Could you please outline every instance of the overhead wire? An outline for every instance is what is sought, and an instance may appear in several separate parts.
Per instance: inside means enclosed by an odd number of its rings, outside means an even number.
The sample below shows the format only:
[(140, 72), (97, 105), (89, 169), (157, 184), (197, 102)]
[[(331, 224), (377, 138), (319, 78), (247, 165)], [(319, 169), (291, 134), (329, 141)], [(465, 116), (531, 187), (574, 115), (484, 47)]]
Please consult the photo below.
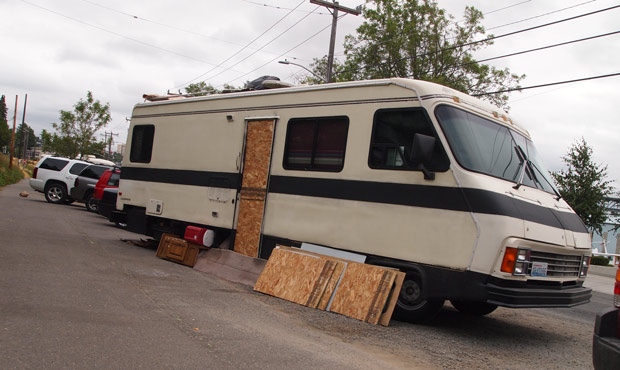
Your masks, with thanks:
[[(412, 57), (404, 57), (397, 60), (394, 62), (399, 62), (405, 60), (435, 54), (477, 44), (480, 43), (494, 40), (534, 30), (569, 21), (607, 11), (620, 8), (620, 5), (616, 5), (611, 7), (606, 8), (586, 13), (555, 21), (510, 32), (496, 36), (492, 35), (486, 38), (452, 46), (434, 51), (418, 54)], [(344, 72), (358, 71), (366, 69), (369, 67), (362, 66), (355, 69), (350, 69), (337, 73), (340, 74)]]
[[(331, 23), (326, 26), (318, 31), (295, 46), (289, 49), (277, 57), (250, 71), (226, 83), (226, 84), (230, 84), (235, 81), (248, 75), (266, 66), (267, 65), (272, 63), (288, 53), (302, 45), (327, 29), (331, 27)], [(346, 16), (346, 12), (345, 14), (338, 17), (338, 21), (339, 20)]]
[[(243, 58), (227, 68), (231, 68), (236, 66), (254, 55), (268, 45), (275, 41), (280, 37), (285, 34), (291, 29), (300, 23), (308, 17), (314, 13), (310, 12), (279, 34), (272, 39), (261, 47), (252, 53)], [(229, 70), (225, 69), (208, 78), (214, 78)], [(315, 10), (321, 7), (320, 6), (316, 6)], [(282, 56), (280, 54), (276, 59)]]
[(269, 27), (258, 36), (253, 39), (248, 43), (236, 52), (218, 64), (214, 67), (198, 76), (182, 84), (175, 87), (176, 88), (182, 87), (187, 85), (205, 76), (217, 68), (221, 67), (225, 63), (233, 58), (247, 48), (253, 43), (260, 38), (290, 15), (293, 11), (303, 4), (306, 0), (302, 0), (293, 10), (291, 10), (285, 15)]
[(484, 96), (502, 93), (516, 91), (520, 91), (530, 89), (552, 86), (571, 83), (579, 82), (598, 79), (620, 76), (620, 72), (614, 73), (589, 77), (549, 83), (530, 86), (506, 89), (496, 91), (477, 94), (473, 94), (472, 96)]
[[(215, 64), (202, 59), (186, 55), (155, 45), (130, 37), (122, 34), (78, 19), (59, 12), (42, 6), (31, 2), (26, 0), (19, 0), (31, 6), (35, 7), (81, 24), (102, 31), (140, 44), (146, 46), (178, 56), (213, 66), (216, 65)], [(242, 73), (237, 71), (235, 72)]]
[(484, 28), (488, 31), (494, 29), (502, 28), (507, 26), (512, 25), (539, 18), (571, 9), (588, 4), (589, 3), (595, 2), (597, 0), (591, 0), (584, 2), (571, 6), (559, 9), (549, 12), (535, 16), (516, 21), (497, 26), (492, 27), (488, 28)]
[[(249, 0), (239, 0), (241, 1), (255, 5), (260, 6), (278, 9), (281, 10), (294, 10), (298, 12), (312, 13), (313, 12), (299, 9), (294, 9), (273, 5), (267, 4)], [(318, 12), (314, 12), (314, 14), (321, 15), (331, 15), (328, 13)]]

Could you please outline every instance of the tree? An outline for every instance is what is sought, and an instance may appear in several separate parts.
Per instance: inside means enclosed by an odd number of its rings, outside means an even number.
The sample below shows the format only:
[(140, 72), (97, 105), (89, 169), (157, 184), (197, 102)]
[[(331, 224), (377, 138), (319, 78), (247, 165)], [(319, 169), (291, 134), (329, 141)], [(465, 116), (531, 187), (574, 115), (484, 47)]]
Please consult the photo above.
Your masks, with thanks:
[(607, 166), (602, 166), (592, 161), (592, 150), (582, 137), (581, 142), (574, 143), (563, 158), (567, 169), (551, 173), (558, 186), (559, 192), (584, 222), (590, 231), (602, 232), (602, 226), (606, 220), (605, 198), (610, 196), (613, 192), (613, 188), (607, 178)]
[(204, 81), (202, 81), (197, 83), (193, 83), (184, 88), (187, 94), (198, 96), (208, 95), (215, 94), (220, 94), (224, 90), (236, 90), (237, 88), (231, 85), (225, 84), (223, 90), (219, 90), (214, 87), (210, 84), (208, 84)]
[(50, 135), (45, 129), (42, 133), (42, 139), (44, 150), (49, 150), (58, 155), (74, 158), (80, 155), (95, 154), (103, 153), (105, 142), (97, 142), (95, 134), (99, 129), (103, 128), (111, 121), (110, 108), (109, 103), (103, 104), (93, 98), (92, 92), (88, 91), (85, 100), (81, 99), (75, 104), (73, 112), (60, 110), (60, 123), (53, 123), (52, 125), (56, 132)]
[(18, 158), (23, 158), (24, 150), (24, 144), (26, 144), (26, 151), (36, 146), (37, 142), (37, 138), (33, 129), (26, 124), (27, 123), (23, 123), (18, 126), (16, 130), (15, 141), (15, 156)]
[(0, 99), (0, 150), (4, 147), (8, 147), (10, 145), (11, 135), (11, 131), (8, 125), (7, 116), (7, 111), (6, 100), (3, 94)]
[[(481, 12), (473, 7), (466, 7), (463, 21), (457, 22), (433, 0), (377, 0), (374, 7), (365, 6), (363, 10), (364, 23), (357, 28), (356, 35), (348, 35), (345, 39), (345, 53), (346, 59), (343, 66), (337, 66), (335, 75), (337, 81), (401, 77), (411, 78), (439, 83), (472, 95), (519, 87), (519, 81), (525, 77), (510, 73), (509, 69), (501, 70), (475, 61), (473, 53), (485, 47), (494, 44), (492, 40), (473, 42), (489, 38), (481, 24), (483, 16)], [(508, 100), (507, 93), (483, 96), (500, 107), (505, 107)], [(324, 75), (324, 64), (321, 59), (315, 59), (313, 66), (317, 74)]]

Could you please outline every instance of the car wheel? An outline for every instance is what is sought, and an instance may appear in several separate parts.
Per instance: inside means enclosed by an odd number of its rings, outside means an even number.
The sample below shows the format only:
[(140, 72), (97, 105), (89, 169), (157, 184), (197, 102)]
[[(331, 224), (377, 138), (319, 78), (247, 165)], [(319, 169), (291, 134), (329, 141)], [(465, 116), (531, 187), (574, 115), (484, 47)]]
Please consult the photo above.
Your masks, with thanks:
[(98, 209), (98, 205), (99, 201), (95, 198), (94, 197), (92, 193), (88, 194), (85, 200), (85, 205), (88, 211), (97, 213)]
[(66, 202), (67, 196), (67, 192), (65, 186), (61, 184), (57, 183), (53, 183), (46, 186), (44, 190), (45, 197), (48, 202), (55, 204), (61, 204)]
[(418, 323), (430, 322), (438, 313), (443, 306), (445, 300), (441, 299), (432, 299), (424, 298), (426, 295), (424, 291), (425, 287), (422, 279), (418, 274), (409, 272), (406, 276), (401, 289), (394, 311), (394, 318), (399, 321)]
[(451, 304), (460, 312), (465, 314), (479, 316), (483, 316), (488, 314), (494, 311), (498, 306), (496, 305), (483, 302), (464, 301), (450, 300)]

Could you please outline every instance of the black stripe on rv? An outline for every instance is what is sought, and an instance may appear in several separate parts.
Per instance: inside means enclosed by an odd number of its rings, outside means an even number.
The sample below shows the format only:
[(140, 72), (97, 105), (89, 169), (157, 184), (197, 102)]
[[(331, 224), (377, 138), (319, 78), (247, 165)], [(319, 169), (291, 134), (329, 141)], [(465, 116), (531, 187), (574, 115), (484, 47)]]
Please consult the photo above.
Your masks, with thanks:
[[(268, 192), (304, 196), (419, 207), (508, 216), (558, 228), (585, 233), (587, 229), (576, 214), (554, 210), (505, 195), (480, 189), (435, 186), (334, 179), (281, 176), (273, 175), (270, 179)], [(123, 167), (120, 179), (233, 189), (239, 189), (240, 174), (232, 173)]]
[(231, 189), (237, 189), (240, 181), (240, 175), (236, 173), (215, 172), (184, 170), (161, 169), (130, 167), (123, 167), (121, 171), (121, 179), (130, 180), (186, 185)]
[(514, 198), (506, 195), (479, 189), (374, 182), (277, 176), (270, 176), (269, 192), (285, 194), (380, 203), (459, 211), (508, 216), (567, 230), (586, 233), (587, 231), (583, 223), (575, 213), (561, 212)]

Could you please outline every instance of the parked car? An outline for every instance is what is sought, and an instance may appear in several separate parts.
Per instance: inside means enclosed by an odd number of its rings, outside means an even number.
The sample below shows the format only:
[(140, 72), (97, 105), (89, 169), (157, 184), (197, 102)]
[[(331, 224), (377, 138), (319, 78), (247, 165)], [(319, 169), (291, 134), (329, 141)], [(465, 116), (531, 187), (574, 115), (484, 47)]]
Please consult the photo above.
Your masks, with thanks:
[(103, 196), (103, 190), (106, 188), (114, 188), (119, 186), (120, 174), (120, 168), (114, 167), (116, 168), (106, 170), (101, 176), (98, 182), (96, 183), (94, 191), (94, 198), (97, 200), (101, 200)]
[(34, 169), (32, 178), (29, 181), (30, 186), (36, 191), (43, 192), (47, 201), (54, 204), (69, 203), (73, 201), (68, 191), (73, 186), (74, 180), (81, 171), (91, 163), (79, 160), (72, 160), (67, 158), (47, 156), (39, 160)]
[(102, 198), (103, 199), (99, 200), (98, 213), (100, 214), (112, 222), (115, 222), (116, 225), (123, 228), (126, 227), (126, 220), (121, 220), (111, 221), (111, 214), (116, 211), (116, 205), (118, 194), (118, 187), (109, 187), (102, 190)]
[(71, 198), (79, 202), (83, 202), (88, 210), (92, 212), (97, 212), (97, 202), (93, 196), (94, 194), (95, 186), (105, 171), (111, 169), (111, 167), (102, 165), (92, 164), (83, 169), (74, 181), (73, 186), (70, 191)]
[(620, 267), (616, 272), (616, 276), (614, 290), (614, 305), (598, 314), (596, 318), (593, 341), (593, 365), (596, 370), (620, 369)]

